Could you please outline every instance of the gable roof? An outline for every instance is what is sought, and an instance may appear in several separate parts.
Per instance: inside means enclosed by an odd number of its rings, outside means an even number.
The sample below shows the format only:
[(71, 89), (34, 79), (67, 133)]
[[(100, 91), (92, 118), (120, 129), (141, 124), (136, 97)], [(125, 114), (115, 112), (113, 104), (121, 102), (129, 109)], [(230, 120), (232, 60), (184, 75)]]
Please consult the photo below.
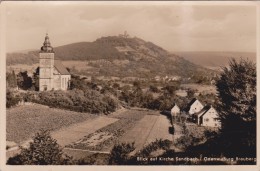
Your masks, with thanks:
[(61, 75), (70, 75), (70, 74), (63, 64), (62, 64), (60, 60), (54, 60), (54, 66), (58, 71)]
[(198, 99), (194, 98), (193, 98), (184, 110), (184, 111), (188, 112), (190, 109), (190, 108), (194, 102), (198, 100), (200, 103), (201, 103)]
[(207, 105), (199, 112), (193, 114), (196, 115), (200, 117), (201, 116), (202, 116), (209, 111), (212, 107), (211, 105)]
[(175, 103), (172, 108), (177, 107), (179, 108), (177, 104)]

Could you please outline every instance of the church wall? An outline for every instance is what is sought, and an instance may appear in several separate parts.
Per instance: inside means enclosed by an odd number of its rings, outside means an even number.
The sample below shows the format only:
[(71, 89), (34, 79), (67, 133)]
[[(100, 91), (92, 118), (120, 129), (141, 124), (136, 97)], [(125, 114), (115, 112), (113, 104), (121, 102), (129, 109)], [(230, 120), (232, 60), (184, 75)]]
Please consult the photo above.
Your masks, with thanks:
[(52, 80), (50, 79), (40, 79), (39, 82), (39, 90), (42, 91), (47, 91), (52, 90), (52, 87), (50, 85), (52, 84)]
[(54, 90), (60, 90), (61, 88), (61, 75), (54, 75), (53, 86), (54, 86)]
[(40, 53), (39, 56), (40, 59), (39, 60), (40, 71), (39, 78), (40, 82), (39, 83), (40, 91), (48, 90), (52, 90), (53, 86), (53, 74), (54, 57), (54, 53)]
[(61, 75), (61, 90), (68, 90), (69, 87), (69, 83), (71, 79), (71, 76), (69, 75)]

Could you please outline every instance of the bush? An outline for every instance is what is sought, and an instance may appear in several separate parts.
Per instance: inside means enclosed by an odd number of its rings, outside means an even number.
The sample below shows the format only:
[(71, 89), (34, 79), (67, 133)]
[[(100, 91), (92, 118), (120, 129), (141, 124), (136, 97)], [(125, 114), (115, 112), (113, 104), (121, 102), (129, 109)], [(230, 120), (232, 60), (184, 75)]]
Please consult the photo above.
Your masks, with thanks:
[(180, 148), (185, 150), (190, 147), (195, 145), (196, 143), (200, 142), (202, 138), (200, 137), (195, 137), (189, 130), (186, 125), (185, 123), (183, 126), (183, 135), (179, 138), (176, 140), (175, 145), (176, 146)]
[(138, 156), (142, 156), (147, 157), (153, 152), (159, 150), (159, 149), (168, 150), (170, 149), (171, 141), (169, 140), (164, 140), (161, 139), (157, 140), (153, 142), (152, 142), (143, 148), (139, 154), (138, 155)]
[(127, 163), (129, 159), (129, 153), (135, 150), (134, 143), (123, 143), (121, 144), (116, 144), (111, 151), (111, 155), (109, 160), (109, 164), (115, 165), (118, 164), (120, 165), (127, 164)]
[(49, 131), (43, 130), (39, 131), (41, 132), (36, 133), (36, 134), (33, 139), (33, 142), (31, 142), (29, 148), (23, 148), (21, 149), (21, 153), (13, 157), (8, 159), (7, 164), (14, 165), (58, 165), (73, 164), (74, 162), (71, 157), (70, 157), (63, 155), (62, 149), (56, 141), (56, 140), (51, 137)]
[(20, 97), (19, 96), (15, 96), (12, 91), (7, 90), (6, 97), (6, 107), (9, 108), (13, 106), (15, 106), (19, 103), (20, 99)]
[(24, 97), (25, 101), (29, 101), (45, 105), (56, 108), (68, 109), (69, 110), (80, 112), (87, 112), (96, 114), (97, 113), (110, 113), (115, 111), (118, 105), (116, 101), (113, 97), (106, 95), (101, 94), (97, 91), (93, 90), (82, 90), (75, 89), (64, 92), (65, 91), (53, 91), (41, 92), (32, 94), (29, 92), (24, 95)]

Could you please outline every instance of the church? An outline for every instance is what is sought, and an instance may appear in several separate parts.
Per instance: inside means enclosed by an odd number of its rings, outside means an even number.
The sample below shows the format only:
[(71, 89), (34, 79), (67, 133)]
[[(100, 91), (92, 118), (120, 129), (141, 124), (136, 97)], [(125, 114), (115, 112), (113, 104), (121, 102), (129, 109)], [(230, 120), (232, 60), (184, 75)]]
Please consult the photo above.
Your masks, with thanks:
[(61, 90), (66, 90), (68, 89), (70, 85), (71, 75), (61, 62), (60, 60), (54, 59), (55, 58), (55, 54), (52, 46), (51, 45), (48, 34), (46, 34), (44, 43), (43, 44), (39, 53), (39, 91)]

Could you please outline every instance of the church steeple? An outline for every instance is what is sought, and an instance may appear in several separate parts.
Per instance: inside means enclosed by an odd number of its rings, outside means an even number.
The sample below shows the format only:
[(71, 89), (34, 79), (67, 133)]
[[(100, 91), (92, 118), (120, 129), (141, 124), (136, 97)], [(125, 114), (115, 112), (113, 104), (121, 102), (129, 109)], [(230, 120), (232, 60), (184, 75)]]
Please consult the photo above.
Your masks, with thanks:
[(41, 52), (49, 52), (53, 53), (54, 51), (53, 52), (53, 47), (51, 45), (49, 38), (48, 33), (46, 33), (45, 40), (42, 47), (41, 48)]

